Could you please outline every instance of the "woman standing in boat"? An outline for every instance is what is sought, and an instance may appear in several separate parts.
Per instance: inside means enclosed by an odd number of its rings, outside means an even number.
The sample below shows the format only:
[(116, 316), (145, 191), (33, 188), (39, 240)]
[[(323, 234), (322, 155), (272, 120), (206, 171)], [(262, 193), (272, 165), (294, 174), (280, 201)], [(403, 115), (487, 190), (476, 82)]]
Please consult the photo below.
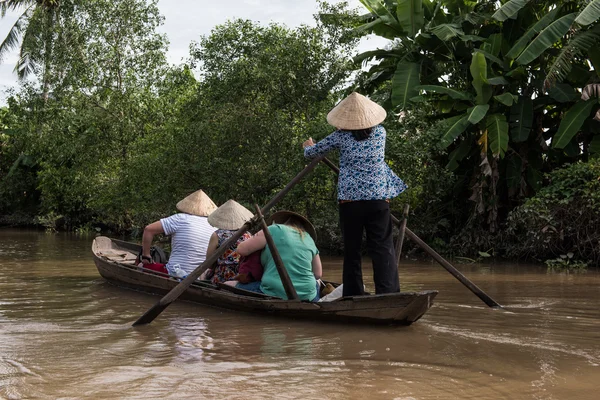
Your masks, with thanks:
[(389, 167), (384, 160), (386, 131), (380, 124), (386, 118), (386, 111), (380, 106), (366, 97), (354, 92), (332, 109), (327, 117), (327, 122), (338, 129), (316, 144), (310, 138), (303, 143), (305, 157), (312, 158), (335, 149), (340, 149), (340, 171), (338, 185), (338, 193), (340, 222), (344, 243), (343, 284), (343, 296), (364, 295), (361, 262), (361, 248), (363, 231), (366, 230), (367, 246), (373, 265), (373, 278), (377, 294), (400, 292), (400, 288), (395, 254), (392, 236), (392, 224), (388, 200), (397, 196), (408, 187)]

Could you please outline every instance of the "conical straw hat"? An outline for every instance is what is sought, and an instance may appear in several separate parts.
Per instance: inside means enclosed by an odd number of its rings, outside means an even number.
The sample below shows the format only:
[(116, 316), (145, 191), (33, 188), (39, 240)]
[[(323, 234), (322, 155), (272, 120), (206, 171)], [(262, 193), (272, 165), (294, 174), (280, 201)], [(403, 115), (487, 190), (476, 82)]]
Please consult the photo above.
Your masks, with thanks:
[(315, 241), (317, 240), (317, 236), (316, 231), (312, 223), (305, 217), (300, 214), (290, 211), (284, 210), (276, 212), (269, 218), (269, 223), (284, 224), (290, 217), (294, 217), (300, 221), (301, 221), (306, 231), (313, 239)]
[(176, 208), (180, 211), (188, 214), (200, 216), (207, 216), (217, 209), (216, 205), (202, 190), (198, 190), (177, 203)]
[(218, 209), (208, 216), (208, 222), (214, 227), (226, 230), (237, 230), (241, 228), (245, 222), (249, 220), (253, 217), (253, 213), (240, 204), (233, 200), (229, 200), (218, 208)]
[(339, 103), (328, 113), (327, 118), (328, 123), (339, 129), (352, 130), (364, 129), (376, 126), (385, 120), (386, 116), (386, 111), (381, 106), (359, 93), (354, 92)]

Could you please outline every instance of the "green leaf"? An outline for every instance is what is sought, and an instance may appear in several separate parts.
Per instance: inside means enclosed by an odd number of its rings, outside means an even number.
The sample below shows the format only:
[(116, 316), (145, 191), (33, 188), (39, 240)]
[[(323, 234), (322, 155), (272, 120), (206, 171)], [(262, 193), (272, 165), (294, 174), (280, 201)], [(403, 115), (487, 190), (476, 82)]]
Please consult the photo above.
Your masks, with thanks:
[(355, 28), (354, 32), (359, 34), (364, 33), (372, 33), (379, 36), (392, 40), (397, 38), (399, 34), (398, 31), (388, 26), (384, 22), (381, 18), (377, 18), (377, 19), (368, 23), (359, 26)]
[(467, 93), (458, 91), (454, 89), (442, 86), (434, 85), (421, 85), (416, 87), (416, 89), (431, 92), (442, 94), (445, 94), (449, 96), (454, 99), (461, 100), (472, 100), (471, 95)]
[(476, 100), (477, 104), (486, 104), (492, 95), (492, 88), (487, 83), (487, 65), (485, 57), (481, 52), (477, 51), (473, 53), (472, 60), (470, 67), (470, 71), (473, 78), (472, 84), (477, 93)]
[(488, 133), (489, 146), (494, 156), (498, 156), (503, 157), (508, 147), (508, 142), (509, 138), (508, 131), (508, 124), (504, 115), (498, 114), (494, 114), (487, 117), (486, 122), (486, 126)]
[(402, 55), (398, 53), (396, 49), (392, 50), (377, 49), (372, 51), (367, 51), (357, 55), (352, 59), (356, 63), (373, 58), (373, 57), (384, 58), (389, 57), (402, 58)]
[(490, 53), (484, 50), (480, 49), (478, 49), (478, 52), (480, 52), (489, 60), (496, 63), (500, 66), (504, 66), (504, 64), (502, 60)]
[(462, 36), (464, 33), (460, 25), (454, 24), (440, 24), (430, 29), (430, 31), (442, 41), (446, 41), (454, 37)]
[(490, 85), (508, 85), (509, 83), (504, 77), (500, 76), (495, 76), (497, 77), (493, 77), (486, 79), (485, 78), (485, 82)]
[(506, 176), (507, 186), (510, 188), (519, 188), (521, 181), (522, 158), (517, 155), (513, 155), (508, 157), (507, 156), (506, 171)]
[(553, 99), (561, 103), (575, 101), (580, 95), (574, 89), (571, 85), (562, 83), (552, 86), (548, 92), (549, 96)]
[(422, 0), (398, 0), (396, 15), (401, 26), (404, 31), (410, 37), (414, 37), (423, 26), (424, 22), (424, 13)]
[(533, 101), (529, 98), (520, 95), (518, 102), (511, 107), (510, 120), (510, 124), (512, 140), (517, 143), (526, 141), (528, 139), (533, 123)]
[(448, 147), (458, 136), (466, 130), (469, 125), (468, 118), (466, 115), (461, 115), (442, 121), (443, 126), (447, 127), (444, 131), (440, 139), (440, 146), (444, 148)]
[(488, 258), (492, 256), (489, 253), (481, 251), (478, 251), (478, 253), (481, 257)]
[(506, 92), (501, 95), (495, 96), (494, 97), (497, 101), (507, 106), (512, 106), (515, 101), (515, 96), (508, 92)]
[(576, 12), (566, 15), (553, 22), (546, 28), (541, 31), (537, 37), (533, 40), (516, 60), (520, 65), (528, 64), (539, 56), (567, 33), (571, 26), (576, 16)]
[(399, 34), (405, 34), (402, 29), (402, 28), (394, 16), (390, 12), (384, 4), (379, 0), (360, 0), (361, 3), (373, 14), (380, 18), (384, 24), (398, 31)]
[(555, 8), (543, 17), (532, 26), (513, 46), (506, 54), (506, 58), (515, 59), (521, 53), (531, 39), (542, 30), (548, 26), (554, 19), (558, 12), (558, 8)]
[(568, 157), (574, 158), (580, 155), (581, 153), (581, 149), (579, 145), (579, 144), (574, 141), (570, 141), (563, 149), (563, 153)]
[(526, 179), (528, 183), (534, 190), (534, 191), (538, 191), (542, 186), (543, 178), (543, 173), (538, 169), (531, 166), (528, 166), (526, 174)]
[(445, 168), (449, 169), (450, 171), (454, 171), (459, 166), (459, 162), (465, 158), (471, 150), (472, 146), (472, 140), (466, 139), (461, 142), (459, 146), (449, 154), (449, 161)]
[(417, 87), (420, 83), (419, 70), (419, 65), (415, 63), (410, 63), (402, 61), (397, 64), (397, 67), (395, 73), (392, 79), (392, 92), (391, 99), (393, 107), (400, 107), (400, 109), (405, 109), (408, 107), (410, 98), (417, 96), (419, 94)]
[(595, 135), (597, 136), (594, 136), (589, 146), (589, 152), (592, 154), (596, 155), (600, 155), (600, 135)]
[[(595, 49), (600, 41), (600, 25), (596, 24), (589, 30), (575, 32), (570, 36), (568, 42), (565, 43), (558, 54), (553, 60), (550, 66), (544, 67), (548, 72), (543, 85), (545, 88), (553, 86), (554, 84), (562, 82), (572, 71), (573, 65), (576, 60), (587, 57), (590, 49)], [(586, 64), (585, 68), (589, 69)]]
[(579, 25), (586, 26), (596, 21), (600, 18), (600, 0), (594, 0), (587, 5), (579, 14), (575, 20)]
[(474, 35), (462, 35), (461, 38), (462, 41), (467, 42), (471, 41), (474, 42), (483, 42), (487, 39), (485, 38), (480, 36)]
[(498, 21), (504, 21), (510, 18), (516, 18), (518, 13), (530, 0), (511, 0), (506, 3), (491, 16)]
[[(497, 57), (499, 54), (501, 49), (503, 37), (502, 33), (497, 33), (489, 36), (485, 43), (481, 46), (486, 48), (484, 50), (488, 52), (492, 56)], [(500, 66), (503, 62), (499, 62)]]
[(476, 124), (482, 120), (484, 118), (490, 107), (488, 103), (484, 105), (478, 105), (467, 110), (468, 120), (471, 124)]
[(558, 131), (554, 136), (552, 140), (552, 148), (562, 149), (567, 145), (580, 129), (584, 122), (588, 118), (595, 101), (580, 101), (571, 107), (565, 114), (560, 123)]

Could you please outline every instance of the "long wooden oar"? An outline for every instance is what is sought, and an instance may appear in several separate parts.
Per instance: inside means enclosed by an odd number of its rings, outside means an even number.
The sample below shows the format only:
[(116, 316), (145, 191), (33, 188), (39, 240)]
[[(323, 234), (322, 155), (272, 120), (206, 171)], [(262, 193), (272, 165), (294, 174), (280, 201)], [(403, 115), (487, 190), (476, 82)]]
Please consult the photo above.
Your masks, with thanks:
[[(407, 227), (403, 227), (407, 236), (434, 258), (437, 262), (449, 272), (458, 280), (490, 307), (499, 308), (503, 307), (467, 278), (451, 264), (431, 248)], [(327, 165), (337, 174), (339, 174), (339, 169), (336, 165), (326, 158), (323, 158), (323, 162)], [(392, 215), (392, 221), (402, 229), (401, 222), (396, 217)]]
[[(133, 326), (143, 325), (151, 322), (166, 308), (182, 294), (186, 291), (207, 268), (215, 263), (219, 257), (248, 230), (257, 222), (257, 214), (251, 220), (247, 222), (226, 241), (209, 257), (183, 280), (137, 320), (134, 322)], [(321, 161), (323, 157), (317, 157), (290, 181), (287, 186), (276, 195), (262, 208), (261, 213), (266, 213), (286, 195), (297, 183)]]

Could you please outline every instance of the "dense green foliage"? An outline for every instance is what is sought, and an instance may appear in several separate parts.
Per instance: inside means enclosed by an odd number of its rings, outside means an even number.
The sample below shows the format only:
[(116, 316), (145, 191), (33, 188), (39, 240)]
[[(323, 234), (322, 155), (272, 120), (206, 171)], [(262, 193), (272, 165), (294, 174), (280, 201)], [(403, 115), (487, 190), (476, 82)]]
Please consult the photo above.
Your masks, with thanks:
[[(344, 93), (357, 88), (388, 108), (387, 160), (411, 188), (391, 204), (398, 214), (404, 202), (411, 204), (410, 226), (438, 249), (468, 256), (492, 249), (495, 255), (527, 256), (542, 260), (573, 254), (568, 260), (598, 261), (600, 257), (598, 181), (600, 174), (596, 157), (600, 152), (600, 123), (592, 117), (598, 109), (599, 24), (598, 1), (361, 0), (369, 13), (361, 16), (342, 5), (323, 4), (315, 26), (290, 28), (274, 24), (266, 26), (245, 20), (228, 21), (191, 45), (188, 62), (177, 67), (166, 64), (167, 39), (156, 31), (162, 21), (155, 0), (67, 0), (43, 2), (9, 0), (3, 6), (31, 5), (2, 46), (20, 47), (35, 79), (25, 80), (0, 112), (0, 219), (6, 223), (34, 222), (53, 228), (77, 229), (95, 227), (134, 233), (148, 223), (173, 212), (176, 201), (201, 187), (219, 204), (232, 197), (248, 207), (268, 200), (306, 164), (300, 145), (309, 136), (318, 141), (332, 131), (325, 116)], [(307, 214), (319, 229), (320, 247), (339, 249), (335, 178), (326, 167), (319, 167), (279, 205)], [(388, 48), (355, 55), (359, 37), (369, 32), (392, 40)]]
[[(438, 216), (449, 216), (452, 227), (450, 244), (463, 253), (492, 248), (499, 250), (510, 247), (505, 230), (509, 213), (544, 187), (543, 175), (566, 163), (585, 162), (600, 150), (600, 122), (590, 117), (598, 108), (598, 43), (600, 39), (599, 10), (597, 1), (526, 1), (406, 0), (360, 0), (369, 13), (354, 21), (357, 30), (378, 35), (393, 40), (390, 48), (366, 52), (357, 56), (356, 61), (378, 61), (359, 78), (359, 86), (378, 97), (391, 111), (419, 112), (426, 103), (433, 108), (430, 133), (437, 135), (437, 146), (448, 151), (447, 156), (439, 159), (452, 171), (457, 183), (445, 196), (448, 200), (446, 210), (439, 210)], [(591, 246), (600, 246), (596, 240)]]
[(583, 260), (591, 260), (596, 264), (600, 262), (600, 198), (600, 158), (587, 163), (577, 163), (556, 170), (548, 174), (548, 185), (542, 189), (538, 193), (512, 212), (510, 216), (508, 233), (514, 236), (510, 241), (516, 244), (510, 251), (517, 255), (528, 254), (541, 260), (551, 255), (558, 257), (571, 253)]

